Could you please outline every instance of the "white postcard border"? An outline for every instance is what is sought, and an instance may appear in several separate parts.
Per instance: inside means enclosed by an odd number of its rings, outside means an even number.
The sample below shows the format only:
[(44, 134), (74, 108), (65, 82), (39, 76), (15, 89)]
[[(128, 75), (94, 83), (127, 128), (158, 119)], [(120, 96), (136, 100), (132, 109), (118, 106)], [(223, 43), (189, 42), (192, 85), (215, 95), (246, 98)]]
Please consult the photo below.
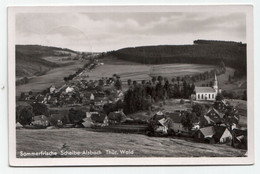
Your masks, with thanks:
[[(46, 7), (9, 7), (8, 10), (8, 91), (9, 123), (9, 164), (12, 166), (100, 166), (141, 165), (246, 165), (254, 163), (254, 87), (253, 38), (253, 6), (249, 5), (195, 5), (197, 6), (192, 5), (160, 6), (131, 6), (68, 6)], [(89, 12), (136, 12), (140, 11), (147, 12), (153, 12), (157, 11), (164, 12), (175, 12), (196, 11), (209, 12), (216, 11), (220, 8), (224, 11), (234, 11), (245, 12), (247, 15), (247, 69), (248, 113), (247, 122), (248, 120), (248, 157), (203, 157), (195, 158), (191, 157), (187, 158), (172, 157), (164, 158), (148, 158), (150, 157), (142, 158), (97, 158), (34, 158), (30, 159), (16, 158), (16, 140), (15, 117), (15, 14), (23, 12), (29, 13), (30, 12), (43, 12), (54, 13), (65, 12), (69, 9), (72, 12), (80, 12), (86, 10)]]

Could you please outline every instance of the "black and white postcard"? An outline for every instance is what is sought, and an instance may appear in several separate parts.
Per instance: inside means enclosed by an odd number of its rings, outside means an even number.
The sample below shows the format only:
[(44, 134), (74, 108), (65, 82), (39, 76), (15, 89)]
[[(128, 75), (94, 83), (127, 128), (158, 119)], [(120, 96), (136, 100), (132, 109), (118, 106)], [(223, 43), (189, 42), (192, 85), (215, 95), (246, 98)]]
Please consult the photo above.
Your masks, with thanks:
[(54, 166), (161, 165), (244, 165), (254, 163), (254, 116), (253, 107), (254, 103), (253, 80), (253, 7), (249, 5), (234, 5), (196, 6), (188, 5), (184, 6), (104, 6), (8, 7), (8, 69), (9, 91), (9, 160), (11, 166)]

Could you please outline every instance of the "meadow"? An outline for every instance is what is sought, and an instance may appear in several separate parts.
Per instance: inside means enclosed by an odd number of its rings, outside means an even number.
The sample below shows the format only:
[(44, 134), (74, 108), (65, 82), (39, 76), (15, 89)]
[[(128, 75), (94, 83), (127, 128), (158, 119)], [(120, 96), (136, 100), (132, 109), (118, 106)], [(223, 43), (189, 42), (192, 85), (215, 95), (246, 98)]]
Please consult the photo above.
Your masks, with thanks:
[(69, 65), (64, 66), (55, 68), (52, 69), (45, 74), (41, 76), (37, 76), (30, 79), (29, 83), (22, 85), (16, 86), (16, 96), (19, 96), (21, 92), (26, 92), (30, 91), (37, 92), (41, 91), (51, 86), (52, 84), (58, 87), (62, 86), (65, 83), (63, 79), (64, 77), (74, 73), (87, 62), (78, 61), (74, 61)]
[(119, 75), (122, 82), (127, 82), (128, 79), (131, 79), (133, 81), (150, 80), (154, 75), (155, 77), (160, 76), (167, 77), (169, 80), (174, 77), (194, 74), (201, 73), (206, 71), (210, 71), (216, 67), (211, 65), (191, 64), (180, 64), (182, 63), (169, 64), (153, 65), (143, 64), (132, 62), (121, 60), (113, 57), (109, 57), (99, 60), (105, 65), (99, 66), (90, 72), (85, 72), (85, 75), (88, 75), (90, 80), (97, 80), (101, 78), (102, 77), (110, 77), (114, 75), (112, 74), (116, 74)]
[[(247, 152), (244, 150), (234, 148), (225, 144), (210, 144), (198, 143), (188, 138), (168, 137), (151, 137), (140, 134), (126, 134), (106, 132), (106, 133), (93, 131), (86, 128), (79, 129), (71, 128), (72, 129), (30, 130), (22, 129), (16, 131), (17, 141), (16, 139), (17, 151), (17, 157), (19, 158), (20, 151), (28, 152), (51, 151), (59, 152), (66, 143), (66, 150), (71, 151), (80, 151), (87, 150), (96, 151), (100, 150), (102, 154), (95, 156), (77, 156), (79, 157), (151, 157), (239, 157), (243, 156)], [(112, 150), (116, 151), (125, 150), (132, 150), (135, 154), (127, 155), (118, 153), (117, 155), (106, 154), (104, 150)], [(75, 156), (68, 156), (71, 157), (77, 157)]]

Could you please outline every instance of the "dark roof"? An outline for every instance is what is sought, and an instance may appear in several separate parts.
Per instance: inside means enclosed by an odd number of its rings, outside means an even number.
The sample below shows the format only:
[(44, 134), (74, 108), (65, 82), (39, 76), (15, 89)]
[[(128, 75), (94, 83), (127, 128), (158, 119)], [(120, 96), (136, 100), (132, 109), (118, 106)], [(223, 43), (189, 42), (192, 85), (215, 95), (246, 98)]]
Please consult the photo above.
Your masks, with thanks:
[(100, 113), (102, 114), (96, 113), (92, 113), (91, 116), (92, 121), (100, 123), (104, 123), (103, 122), (106, 116), (106, 114)]
[(195, 87), (195, 92), (198, 93), (213, 93), (216, 91), (211, 87)]
[(234, 131), (235, 136), (239, 136), (242, 135), (247, 136), (247, 130), (235, 129), (233, 129), (233, 133)]
[(151, 119), (151, 120), (155, 121), (162, 120), (160, 119), (165, 118), (165, 116), (163, 115), (159, 115), (155, 114)]
[(210, 108), (212, 109), (209, 109), (207, 113), (206, 114), (206, 115), (213, 110), (220, 118), (223, 118), (224, 116), (225, 115), (219, 112), (219, 111), (214, 108)]
[(216, 141), (220, 141), (219, 140), (227, 128), (223, 126), (215, 126), (215, 131), (214, 138)]
[(173, 123), (181, 123), (182, 117), (180, 112), (174, 112), (170, 113), (166, 113), (165, 116), (173, 121)]
[(50, 119), (57, 120), (55, 121), (61, 120), (65, 117), (64, 116), (63, 114), (51, 114)]
[(110, 120), (121, 121), (126, 120), (126, 115), (122, 112), (110, 112), (108, 116), (109, 121)]

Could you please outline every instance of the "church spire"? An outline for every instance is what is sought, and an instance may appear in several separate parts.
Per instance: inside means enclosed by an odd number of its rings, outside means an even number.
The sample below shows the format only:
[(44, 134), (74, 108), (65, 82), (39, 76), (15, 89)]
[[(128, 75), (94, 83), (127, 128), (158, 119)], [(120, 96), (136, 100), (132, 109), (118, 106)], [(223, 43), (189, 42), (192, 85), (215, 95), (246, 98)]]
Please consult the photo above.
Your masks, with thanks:
[(215, 71), (215, 76), (213, 88), (214, 88), (217, 93), (218, 91), (218, 81), (217, 76)]

